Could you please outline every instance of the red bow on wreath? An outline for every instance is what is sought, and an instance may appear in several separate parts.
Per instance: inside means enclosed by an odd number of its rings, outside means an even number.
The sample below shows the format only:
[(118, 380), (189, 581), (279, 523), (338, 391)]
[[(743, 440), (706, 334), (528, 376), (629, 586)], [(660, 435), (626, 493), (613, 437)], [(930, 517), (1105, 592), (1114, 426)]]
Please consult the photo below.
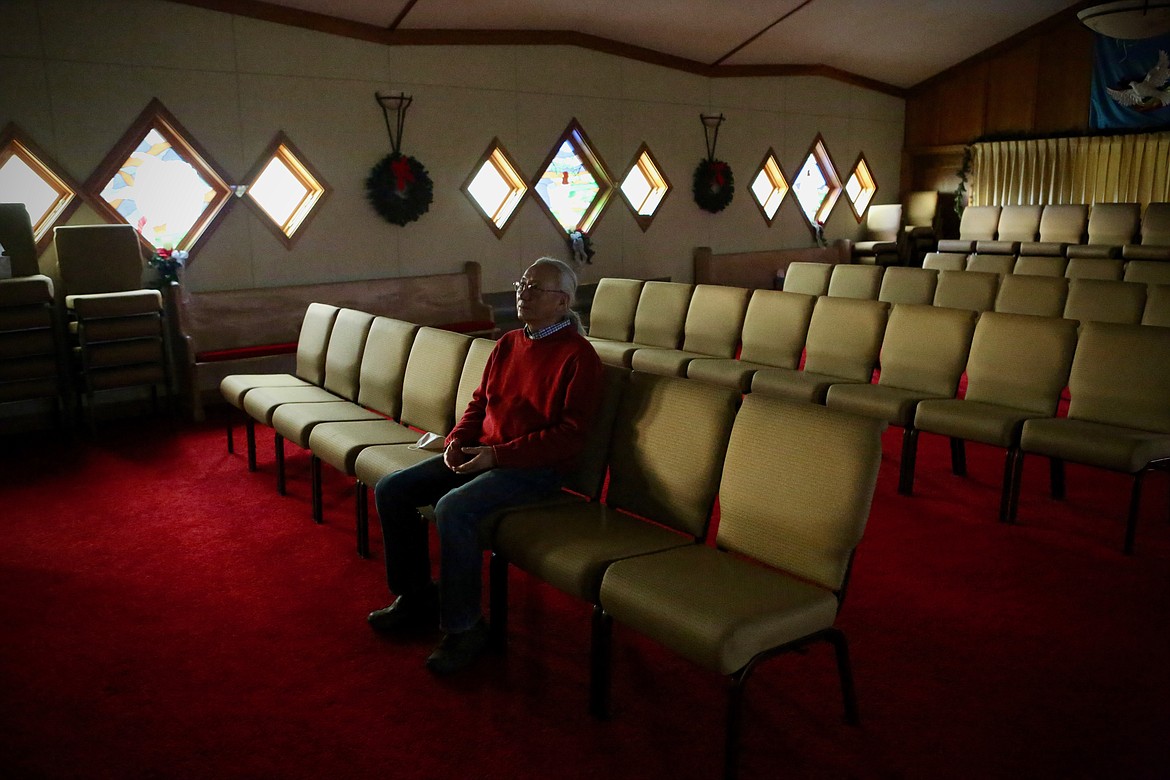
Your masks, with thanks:
[(712, 161), (710, 168), (710, 172), (712, 179), (713, 189), (722, 188), (725, 183), (725, 174), (728, 169), (728, 164), (722, 161)]
[(411, 170), (408, 158), (404, 156), (399, 156), (391, 162), (391, 169), (395, 182), (396, 191), (399, 193), (405, 192), (407, 186), (415, 181), (414, 173)]

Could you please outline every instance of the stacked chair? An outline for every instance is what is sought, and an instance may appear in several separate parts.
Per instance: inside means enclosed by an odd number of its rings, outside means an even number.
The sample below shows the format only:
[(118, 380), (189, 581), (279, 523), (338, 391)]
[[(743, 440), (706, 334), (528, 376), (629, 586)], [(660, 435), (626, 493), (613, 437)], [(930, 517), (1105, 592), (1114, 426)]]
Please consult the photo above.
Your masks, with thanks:
[(940, 193), (936, 191), (915, 191), (907, 194), (903, 204), (904, 222), (901, 235), (903, 265), (920, 268), (926, 253), (936, 250), (938, 237), (942, 233), (941, 216), (945, 207)]
[(898, 204), (877, 204), (869, 206), (865, 216), (864, 231), (860, 239), (854, 242), (851, 249), (853, 262), (863, 264), (885, 266), (898, 264), (900, 259), (900, 248), (899, 241), (902, 231), (902, 206)]

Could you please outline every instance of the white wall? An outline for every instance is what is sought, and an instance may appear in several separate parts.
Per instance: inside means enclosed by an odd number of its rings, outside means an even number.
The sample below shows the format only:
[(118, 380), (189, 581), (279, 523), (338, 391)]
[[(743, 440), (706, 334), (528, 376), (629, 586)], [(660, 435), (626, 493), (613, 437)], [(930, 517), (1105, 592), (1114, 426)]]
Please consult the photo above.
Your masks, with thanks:
[[(648, 232), (643, 232), (617, 196), (594, 228), (595, 262), (581, 273), (584, 282), (607, 276), (691, 278), (691, 250), (697, 244), (732, 251), (811, 245), (811, 237), (790, 195), (770, 229), (761, 217), (747, 187), (768, 147), (774, 148), (787, 175), (794, 177), (815, 134), (820, 131), (843, 179), (862, 150), (879, 186), (875, 203), (897, 201), (905, 101), (820, 77), (710, 79), (574, 47), (388, 47), (156, 0), (5, 0), (0, 3), (0, 128), (13, 120), (73, 178), (85, 181), (151, 99), (159, 98), (236, 183), (247, 174), (278, 130), (283, 130), (335, 190), (290, 252), (243, 203), (237, 203), (193, 259), (186, 281), (193, 289), (223, 289), (457, 271), (467, 259), (482, 263), (486, 291), (503, 291), (529, 261), (542, 254), (567, 255), (562, 237), (531, 196), (498, 240), (459, 189), (492, 138), (498, 136), (526, 177), (532, 177), (571, 118), (577, 118), (615, 176), (621, 176), (642, 141), (647, 142), (674, 188)], [(373, 94), (378, 90), (411, 93), (402, 149), (425, 164), (434, 183), (434, 203), (420, 220), (401, 228), (383, 221), (365, 201), (364, 180), (371, 166), (390, 151), (382, 115)], [(701, 211), (691, 199), (691, 176), (705, 149), (699, 113), (726, 113), (717, 151), (737, 176), (734, 202), (718, 216)], [(826, 226), (829, 238), (855, 236), (858, 225), (843, 197)], [(100, 221), (87, 207), (70, 220), (76, 224)]]

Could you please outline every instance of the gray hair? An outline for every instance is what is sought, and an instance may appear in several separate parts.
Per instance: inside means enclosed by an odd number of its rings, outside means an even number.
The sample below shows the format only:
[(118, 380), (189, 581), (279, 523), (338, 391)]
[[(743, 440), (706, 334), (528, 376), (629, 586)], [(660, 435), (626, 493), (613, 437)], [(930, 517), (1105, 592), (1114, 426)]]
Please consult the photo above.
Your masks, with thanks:
[(533, 267), (542, 266), (550, 267), (556, 270), (558, 275), (558, 290), (567, 294), (569, 299), (568, 317), (581, 335), (585, 335), (586, 333), (581, 317), (572, 307), (576, 301), (578, 282), (577, 274), (572, 267), (563, 261), (555, 258), (545, 256), (540, 258), (533, 263)]

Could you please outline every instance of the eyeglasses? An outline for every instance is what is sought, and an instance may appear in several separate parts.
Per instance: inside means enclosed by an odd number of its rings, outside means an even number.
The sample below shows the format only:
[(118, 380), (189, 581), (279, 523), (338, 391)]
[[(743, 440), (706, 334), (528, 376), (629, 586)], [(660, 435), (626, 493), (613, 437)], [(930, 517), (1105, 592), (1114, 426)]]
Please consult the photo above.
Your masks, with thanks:
[(564, 292), (560, 290), (540, 288), (535, 282), (522, 279), (512, 283), (517, 295), (522, 295), (526, 293), (557, 292)]

